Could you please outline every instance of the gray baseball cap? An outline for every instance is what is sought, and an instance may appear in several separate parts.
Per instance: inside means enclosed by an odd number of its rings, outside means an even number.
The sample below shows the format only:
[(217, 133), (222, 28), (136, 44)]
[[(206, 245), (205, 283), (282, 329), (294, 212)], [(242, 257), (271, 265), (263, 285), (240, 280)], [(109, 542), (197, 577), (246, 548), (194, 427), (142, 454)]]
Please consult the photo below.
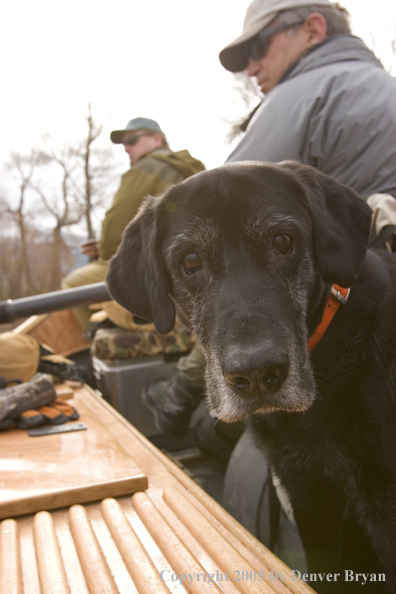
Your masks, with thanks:
[(141, 130), (142, 129), (149, 130), (160, 133), (164, 135), (164, 134), (159, 125), (155, 120), (150, 119), (141, 117), (137, 117), (129, 121), (124, 129), (120, 130), (115, 130), (111, 132), (110, 137), (111, 141), (116, 144), (122, 143), (122, 139), (124, 132), (129, 131)]
[(219, 57), (221, 64), (228, 70), (232, 72), (240, 72), (246, 68), (248, 61), (243, 44), (257, 34), (269, 24), (274, 19), (278, 12), (305, 6), (318, 5), (331, 7), (332, 3), (328, 0), (312, 0), (310, 3), (305, 0), (253, 0), (247, 10), (243, 26), (242, 34), (220, 52)]

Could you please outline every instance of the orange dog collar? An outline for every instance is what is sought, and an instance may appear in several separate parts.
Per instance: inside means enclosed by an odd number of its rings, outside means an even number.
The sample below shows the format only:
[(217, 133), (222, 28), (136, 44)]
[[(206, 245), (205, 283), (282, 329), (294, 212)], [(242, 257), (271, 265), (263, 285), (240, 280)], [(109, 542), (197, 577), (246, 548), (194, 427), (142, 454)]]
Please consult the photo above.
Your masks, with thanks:
[(310, 353), (313, 350), (325, 333), (329, 325), (340, 305), (345, 305), (348, 299), (350, 291), (350, 288), (346, 289), (340, 287), (334, 284), (331, 288), (331, 292), (328, 299), (324, 312), (322, 320), (312, 336), (308, 339), (308, 349)]

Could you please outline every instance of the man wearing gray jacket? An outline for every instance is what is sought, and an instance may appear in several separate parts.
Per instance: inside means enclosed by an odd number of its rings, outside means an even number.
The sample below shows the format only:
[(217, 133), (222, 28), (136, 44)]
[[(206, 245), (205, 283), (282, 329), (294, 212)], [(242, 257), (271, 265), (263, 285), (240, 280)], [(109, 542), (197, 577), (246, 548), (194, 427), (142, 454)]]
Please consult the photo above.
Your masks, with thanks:
[[(315, 167), (324, 173), (353, 188), (365, 198), (375, 193), (391, 194), (396, 199), (396, 82), (360, 39), (351, 35), (346, 10), (328, 0), (318, 0), (310, 4), (303, 0), (253, 0), (247, 11), (241, 35), (220, 52), (220, 61), (227, 70), (234, 72), (246, 70), (248, 75), (255, 78), (265, 97), (253, 116), (241, 141), (228, 158), (229, 162), (251, 160), (275, 162), (292, 159)], [(177, 374), (168, 382), (159, 382), (146, 390), (145, 401), (155, 413), (159, 428), (174, 435), (183, 435), (196, 404), (198, 395), (204, 393), (204, 357), (197, 346), (190, 355), (179, 360)], [(215, 430), (222, 429), (219, 422)]]
[(229, 157), (227, 161), (260, 160), (274, 162), (291, 159), (313, 166), (322, 172), (353, 188), (365, 198), (374, 192), (389, 193), (396, 197), (396, 80), (389, 75), (374, 55), (359, 38), (350, 35), (346, 13), (327, 0), (319, 0), (310, 6), (303, 0), (255, 0), (248, 8), (242, 35), (220, 52), (220, 61), (225, 68), (233, 72), (247, 70), (248, 75), (255, 78), (265, 97), (252, 119), (242, 140)]

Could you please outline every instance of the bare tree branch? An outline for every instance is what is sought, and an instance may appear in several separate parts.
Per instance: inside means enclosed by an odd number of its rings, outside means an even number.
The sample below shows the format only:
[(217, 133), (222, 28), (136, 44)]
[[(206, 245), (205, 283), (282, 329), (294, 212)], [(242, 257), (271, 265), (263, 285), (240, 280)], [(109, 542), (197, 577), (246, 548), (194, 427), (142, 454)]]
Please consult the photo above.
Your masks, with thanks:
[(226, 121), (230, 126), (230, 130), (227, 136), (226, 140), (230, 143), (243, 132), (245, 128), (245, 124), (250, 118), (252, 113), (262, 101), (263, 95), (253, 79), (248, 76), (246, 71), (245, 71), (234, 74), (234, 84), (232, 88), (233, 92), (237, 94), (237, 98), (234, 102), (242, 103), (244, 110), (244, 115), (236, 121), (226, 120)]
[(381, 36), (378, 36), (378, 31), (371, 30), (368, 36), (370, 41), (369, 44), (372, 50), (381, 61), (387, 71), (391, 74), (396, 70), (396, 23), (390, 24), (384, 23), (384, 27)]
[(31, 187), (32, 179), (38, 166), (42, 165), (44, 161), (42, 154), (36, 148), (32, 148), (30, 154), (23, 155), (14, 151), (10, 153), (10, 159), (5, 168), (16, 180), (19, 187), (19, 195), (17, 204), (14, 208), (6, 201), (6, 208), (13, 218), (19, 231), (21, 258), (21, 287), (30, 287), (35, 291), (36, 285), (31, 270), (29, 251), (27, 245), (27, 227), (25, 217), (25, 206), (27, 190)]
[[(95, 122), (90, 104), (85, 118), (86, 128), (79, 142), (60, 144), (47, 133), (42, 136), (40, 145), (31, 149), (30, 153), (24, 155), (13, 151), (5, 168), (13, 191), (11, 200), (1, 195), (0, 204), (0, 263), (6, 265), (8, 273), (3, 272), (1, 280), (6, 279), (0, 288), (0, 293), (3, 298), (22, 296), (44, 290), (51, 290), (59, 288), (61, 278), (68, 272), (64, 262), (69, 261), (71, 250), (64, 240), (65, 230), (84, 221), (89, 238), (94, 237), (98, 219), (96, 214), (105, 202), (111, 202), (112, 192), (108, 189), (118, 171), (114, 164), (112, 152), (102, 147), (99, 142), (103, 127)], [(34, 223), (30, 212), (42, 215), (40, 224)], [(54, 222), (49, 233), (48, 225), (52, 218)]]

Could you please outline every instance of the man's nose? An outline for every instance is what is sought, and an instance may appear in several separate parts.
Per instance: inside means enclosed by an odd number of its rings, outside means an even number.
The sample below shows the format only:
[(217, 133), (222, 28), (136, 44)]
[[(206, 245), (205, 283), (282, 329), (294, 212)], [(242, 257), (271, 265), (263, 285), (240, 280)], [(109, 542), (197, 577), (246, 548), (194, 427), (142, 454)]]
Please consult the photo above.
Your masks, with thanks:
[(258, 72), (260, 68), (260, 64), (259, 60), (256, 60), (252, 58), (249, 58), (247, 69), (247, 73), (249, 77), (251, 77), (255, 76)]

